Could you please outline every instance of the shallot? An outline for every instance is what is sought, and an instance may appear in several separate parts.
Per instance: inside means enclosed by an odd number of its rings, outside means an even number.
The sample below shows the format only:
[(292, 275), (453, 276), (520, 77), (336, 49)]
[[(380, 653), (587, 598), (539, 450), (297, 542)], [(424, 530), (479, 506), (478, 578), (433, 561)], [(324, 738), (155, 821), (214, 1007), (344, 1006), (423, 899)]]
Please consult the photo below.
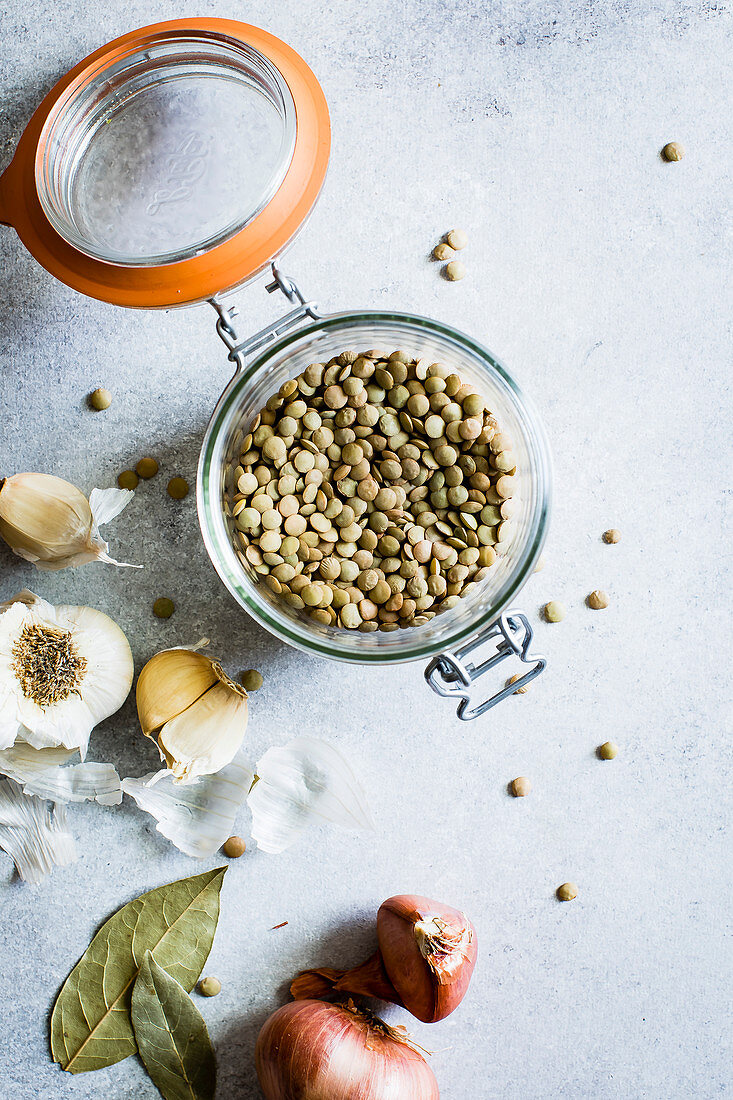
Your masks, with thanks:
[(309, 1097), (320, 1100), (439, 1100), (438, 1084), (432, 1071), (403, 1028), (392, 1027), (350, 1004), (344, 1006), (312, 1000), (300, 1000), (281, 1007), (268, 1018), (258, 1036), (255, 1052), (257, 1075), (266, 1100), (292, 1100)]
[(459, 1005), (467, 990), (477, 957), (477, 940), (475, 928), (465, 914), (453, 908), (420, 896), (400, 895), (386, 900), (380, 908), (377, 917), (378, 951), (363, 963), (347, 971), (322, 968), (304, 971), (291, 983), (291, 993), (296, 999), (322, 997), (332, 993), (345, 993), (378, 998), (404, 1007), (423, 1022), (436, 1022), (445, 1018)]

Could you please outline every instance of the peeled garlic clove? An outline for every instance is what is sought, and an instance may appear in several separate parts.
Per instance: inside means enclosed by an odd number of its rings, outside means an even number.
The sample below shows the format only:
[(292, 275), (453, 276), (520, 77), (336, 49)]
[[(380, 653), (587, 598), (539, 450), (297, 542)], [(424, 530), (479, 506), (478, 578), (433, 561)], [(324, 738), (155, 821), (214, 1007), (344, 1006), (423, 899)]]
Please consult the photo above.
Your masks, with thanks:
[(168, 766), (176, 778), (186, 782), (199, 776), (216, 773), (233, 759), (242, 742), (248, 718), (247, 695), (220, 681), (212, 687), (183, 713), (170, 721), (161, 730), (158, 739), (159, 746)]
[(185, 711), (219, 679), (211, 659), (192, 650), (180, 649), (171, 649), (159, 652), (147, 662), (139, 676), (136, 692), (139, 721), (144, 734), (150, 736), (167, 722)]
[(243, 688), (228, 677), (218, 663), (192, 650), (170, 649), (155, 655), (147, 664), (139, 677), (137, 689), (138, 714), (143, 733), (157, 742), (161, 756), (177, 780), (188, 783), (199, 776), (213, 774), (230, 763), (242, 743), (248, 720), (247, 695)]
[(35, 564), (39, 569), (56, 570), (96, 560), (117, 564), (108, 554), (108, 545), (100, 536), (98, 526), (109, 521), (122, 511), (134, 494), (128, 490), (112, 489), (102, 490), (94, 489), (88, 501), (79, 489), (64, 479), (41, 473), (22, 473), (7, 477), (0, 484), (0, 536), (18, 556)]

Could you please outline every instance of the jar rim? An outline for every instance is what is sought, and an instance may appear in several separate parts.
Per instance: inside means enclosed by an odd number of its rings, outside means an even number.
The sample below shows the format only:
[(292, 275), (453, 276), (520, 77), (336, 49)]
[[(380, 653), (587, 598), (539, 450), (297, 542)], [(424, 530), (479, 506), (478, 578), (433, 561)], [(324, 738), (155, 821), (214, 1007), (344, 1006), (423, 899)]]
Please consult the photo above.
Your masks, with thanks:
[[(52, 227), (69, 245), (91, 259), (126, 267), (159, 267), (193, 258), (227, 241), (251, 223), (274, 197), (292, 160), (296, 134), (295, 103), (284, 76), (262, 51), (241, 38), (192, 26), (138, 36), (118, 51), (103, 56), (49, 113), (39, 136), (36, 163), (36, 185), (41, 208)], [(200, 79), (201, 87), (237, 83), (255, 88), (277, 113), (280, 121), (279, 145), (274, 165), (256, 199), (202, 236), (192, 229), (187, 243), (162, 245), (160, 250), (141, 253), (101, 244), (79, 230), (75, 180), (93, 145), (122, 112), (128, 113), (144, 93), (155, 92), (159, 100), (161, 87), (183, 78)], [(180, 169), (166, 180), (170, 200), (157, 191), (149, 196), (163, 209), (166, 202), (176, 202), (185, 191), (197, 198), (188, 181), (196, 178), (196, 160), (205, 161), (191, 141), (198, 136), (189, 124), (188, 147), (167, 149), (168, 159), (181, 161)], [(209, 66), (203, 81), (190, 57), (193, 52), (196, 66)], [(100, 190), (105, 200), (109, 189), (107, 180)], [(165, 148), (166, 134), (164, 127), (158, 139)], [(163, 105), (158, 101), (155, 105), (159, 113)]]
[[(457, 329), (442, 322), (411, 313), (363, 310), (331, 314), (291, 331), (270, 344), (234, 375), (218, 401), (203, 439), (197, 473), (197, 503), (199, 522), (206, 550), (219, 577), (240, 605), (271, 633), (295, 648), (342, 662), (381, 665), (423, 660), (454, 649), (476, 637), (494, 623), (514, 600), (533, 571), (545, 541), (551, 506), (551, 458), (545, 430), (533, 407), (503, 363), (489, 349)], [(537, 485), (536, 499), (522, 556), (499, 590), (490, 607), (472, 617), (465, 625), (455, 627), (434, 641), (411, 641), (410, 636), (417, 631), (403, 630), (390, 635), (404, 643), (386, 652), (345, 653), (337, 644), (311, 633), (306, 625), (282, 612), (260, 595), (255, 582), (242, 583), (241, 571), (233, 567), (235, 556), (221, 504), (221, 488), (215, 461), (229, 427), (227, 422), (243, 390), (264, 370), (272, 359), (305, 338), (321, 332), (373, 323), (403, 324), (447, 339), (481, 360), (486, 367), (495, 372), (523, 418), (532, 450), (531, 459)]]

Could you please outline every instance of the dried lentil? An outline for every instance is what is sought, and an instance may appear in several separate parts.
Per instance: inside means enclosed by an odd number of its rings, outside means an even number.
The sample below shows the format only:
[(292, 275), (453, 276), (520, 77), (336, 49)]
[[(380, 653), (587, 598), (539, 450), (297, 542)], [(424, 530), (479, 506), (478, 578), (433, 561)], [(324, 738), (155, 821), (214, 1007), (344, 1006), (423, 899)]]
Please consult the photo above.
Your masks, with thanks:
[(139, 483), (139, 478), (136, 472), (132, 470), (126, 470), (121, 472), (117, 479), (119, 488), (132, 490), (136, 489)]
[(221, 991), (221, 982), (216, 977), (208, 976), (199, 980), (196, 987), (198, 992), (202, 995), (208, 997), (212, 997), (218, 995)]
[(261, 673), (257, 670), (253, 669), (243, 671), (240, 675), (240, 679), (243, 686), (247, 692), (252, 692), (260, 689), (263, 685), (264, 679)]
[(242, 856), (246, 850), (246, 843), (241, 836), (233, 835), (226, 840), (222, 848), (224, 854), (229, 858), (238, 858)]
[(458, 229), (452, 229), (446, 236), (446, 242), (453, 250), (462, 250), (468, 243), (468, 237), (465, 231)]
[[(520, 674), (514, 674), (507, 682), (506, 687), (518, 682), (522, 678)], [(521, 686), (514, 691), (513, 694), (522, 694), (527, 693), (529, 687), (525, 686)]]
[(450, 281), (458, 281), (463, 279), (466, 274), (466, 269), (464, 264), (459, 261), (450, 261), (445, 268), (445, 276)]
[(167, 488), (168, 493), (173, 499), (178, 500), (184, 499), (188, 495), (189, 489), (189, 484), (183, 477), (175, 477), (169, 480)]
[(662, 154), (665, 160), (669, 162), (674, 162), (679, 161), (685, 156), (685, 148), (678, 142), (670, 142), (663, 147)]
[(149, 479), (153, 477), (157, 474), (159, 467), (157, 461), (151, 457), (144, 457), (137, 462), (136, 471), (139, 476), (144, 479)]
[(97, 411), (104, 411), (111, 405), (112, 397), (110, 391), (104, 388), (96, 388), (89, 396), (89, 403), (92, 408)]
[(168, 598), (163, 597), (156, 599), (153, 605), (153, 612), (156, 617), (161, 618), (170, 618), (176, 608), (173, 601)]

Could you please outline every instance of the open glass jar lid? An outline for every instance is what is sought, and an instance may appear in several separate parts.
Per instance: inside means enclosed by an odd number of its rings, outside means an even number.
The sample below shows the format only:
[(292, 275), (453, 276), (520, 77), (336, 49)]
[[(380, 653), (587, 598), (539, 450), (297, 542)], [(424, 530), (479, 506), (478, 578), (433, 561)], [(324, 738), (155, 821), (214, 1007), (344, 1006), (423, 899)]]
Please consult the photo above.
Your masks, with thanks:
[(230, 20), (192, 19), (161, 23), (129, 33), (93, 53), (58, 82), (35, 113), (21, 139), (13, 161), (0, 180), (0, 221), (13, 226), (36, 259), (59, 279), (83, 293), (116, 304), (141, 307), (169, 307), (208, 299), (252, 279), (289, 245), (314, 205), (325, 177), (330, 146), (329, 114), (321, 88), (309, 67), (290, 47), (261, 29)]

